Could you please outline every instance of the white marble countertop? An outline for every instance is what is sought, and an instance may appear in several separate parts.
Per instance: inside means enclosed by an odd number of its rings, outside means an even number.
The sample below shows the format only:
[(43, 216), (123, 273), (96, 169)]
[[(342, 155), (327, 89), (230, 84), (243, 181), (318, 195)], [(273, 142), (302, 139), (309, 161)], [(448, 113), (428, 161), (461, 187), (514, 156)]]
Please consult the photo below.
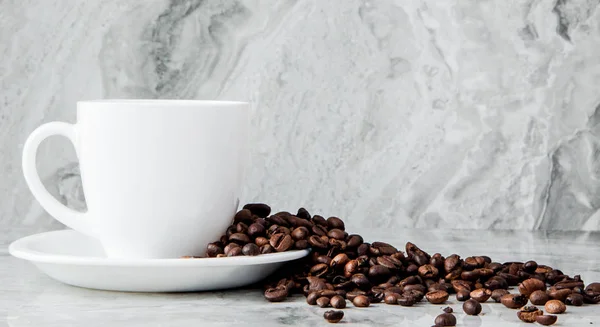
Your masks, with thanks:
[[(179, 294), (150, 294), (110, 292), (84, 289), (61, 284), (42, 274), (30, 263), (10, 256), (5, 248), (12, 239), (7, 234), (0, 237), (0, 326), (124, 326), (256, 326), (324, 326), (329, 325), (322, 316), (325, 309), (307, 305), (303, 296), (293, 297), (282, 303), (268, 303), (263, 299), (261, 291), (251, 289), (215, 292)], [(455, 253), (462, 255), (489, 255), (495, 261), (523, 261), (531, 259), (557, 268), (570, 275), (580, 274), (586, 283), (600, 280), (600, 232), (534, 232), (437, 230), (432, 232), (421, 230), (402, 230), (391, 233), (387, 231), (371, 231), (362, 234), (367, 241), (382, 240), (402, 248), (406, 241), (412, 241), (430, 253), (440, 252), (444, 255)], [(346, 325), (359, 326), (431, 326), (435, 317), (445, 305), (434, 305), (423, 303), (414, 307), (391, 306), (382, 303), (359, 309), (349, 305), (342, 320)], [(448, 304), (455, 309), (458, 322), (457, 326), (527, 326), (516, 318), (516, 312), (505, 308), (499, 304), (486, 302), (480, 317), (467, 317), (452, 296)], [(569, 307), (566, 313), (560, 316), (556, 326), (581, 326), (600, 325), (600, 305), (588, 305), (581, 307)]]

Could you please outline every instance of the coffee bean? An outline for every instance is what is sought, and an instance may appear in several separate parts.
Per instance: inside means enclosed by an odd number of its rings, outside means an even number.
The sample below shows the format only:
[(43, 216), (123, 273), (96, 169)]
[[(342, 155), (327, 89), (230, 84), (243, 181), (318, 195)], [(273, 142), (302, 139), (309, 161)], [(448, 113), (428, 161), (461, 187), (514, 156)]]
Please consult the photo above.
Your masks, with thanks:
[(478, 271), (474, 270), (469, 270), (471, 271), (463, 271), (460, 276), (463, 280), (472, 281), (476, 281), (478, 280), (480, 276)]
[(384, 302), (387, 304), (393, 305), (397, 305), (398, 303), (398, 299), (400, 298), (400, 294), (391, 292), (389, 293), (385, 293)]
[(470, 293), (470, 297), (475, 300), (481, 303), (485, 302), (491, 297), (492, 293), (490, 290), (484, 288), (480, 288), (475, 290)]
[(319, 236), (315, 235), (311, 235), (313, 236), (310, 236), (308, 241), (311, 247), (318, 249), (327, 249), (328, 247), (328, 242), (322, 240)]
[(448, 284), (442, 283), (434, 283), (428, 287), (428, 290), (429, 292), (434, 291), (444, 291), (449, 292)]
[(273, 235), (272, 235), (270, 239), (270, 245), (278, 252), (283, 252), (291, 248), (294, 242), (291, 236), (283, 233), (277, 233)]
[(449, 297), (448, 293), (444, 291), (432, 291), (434, 292), (429, 292), (425, 294), (425, 298), (431, 303), (434, 304), (439, 304), (443, 303), (447, 301)]
[(469, 299), (463, 303), (463, 311), (468, 315), (477, 315), (482, 311), (482, 307), (479, 301), (477, 301), (473, 299)]
[(224, 252), (223, 248), (215, 243), (209, 243), (207, 247), (207, 251), (206, 253), (208, 257), (215, 257), (219, 254), (223, 254)]
[(389, 244), (384, 242), (372, 242), (371, 245), (370, 249), (370, 253), (375, 256), (386, 255), (391, 255), (399, 251), (396, 248)]
[(351, 280), (359, 289), (364, 290), (368, 290), (371, 286), (371, 284), (369, 280), (365, 275), (361, 273), (358, 273), (351, 276)]
[(346, 242), (341, 240), (333, 239), (335, 238), (330, 238), (329, 241), (329, 246), (338, 250), (339, 251), (344, 251), (346, 248)]
[(508, 308), (515, 309), (517, 309), (526, 305), (528, 301), (528, 299), (524, 296), (520, 294), (508, 294), (501, 297), (501, 303)]
[(357, 295), (352, 301), (353, 305), (356, 307), (367, 307), (370, 305), (370, 301), (368, 297), (364, 295)]
[(244, 209), (237, 212), (234, 217), (234, 223), (243, 222), (251, 222), (253, 221), (252, 217), (252, 213), (250, 210)]
[(328, 321), (330, 323), (337, 323), (342, 320), (344, 316), (344, 312), (340, 310), (329, 310), (324, 313), (324, 319)]
[(518, 286), (519, 292), (523, 295), (527, 297), (529, 297), (531, 293), (535, 292), (533, 291), (539, 290), (546, 291), (546, 287), (545, 283), (539, 280), (540, 279), (531, 278), (526, 280), (525, 280), (521, 283)]
[(457, 294), (456, 297), (457, 301), (462, 301), (460, 302), (470, 299), (470, 292), (466, 290), (461, 290), (456, 293)]
[(267, 254), (275, 252), (273, 248), (270, 244), (266, 244), (260, 247), (260, 253), (263, 254)]
[(470, 292), (472, 289), (473, 284), (472, 283), (468, 281), (458, 280), (453, 280), (452, 279), (451, 284), (453, 288), (456, 292), (463, 290)]
[(412, 285), (408, 285), (404, 286), (403, 291), (411, 291), (415, 290), (420, 292), (422, 293), (426, 293), (427, 290), (425, 286), (421, 284), (410, 284)]
[(329, 266), (326, 264), (322, 263), (314, 265), (310, 270), (309, 273), (312, 276), (322, 277), (326, 274), (328, 273)]
[(355, 234), (351, 234), (353, 235), (349, 235), (347, 241), (347, 246), (351, 248), (356, 248), (362, 244), (363, 243), (363, 239), (362, 236)]
[(327, 234), (328, 237), (333, 238), (339, 240), (344, 240), (345, 238), (345, 234), (342, 230), (334, 228), (335, 229), (330, 229)]
[(463, 269), (468, 270), (474, 270), (474, 269), (482, 267), (484, 263), (485, 263), (483, 259), (478, 259), (480, 258), (476, 257), (471, 256), (473, 257), (468, 257), (464, 259), (463, 265)]
[(243, 255), (242, 248), (238, 246), (233, 248), (227, 253), (227, 257), (231, 257)]
[(328, 228), (332, 229), (336, 229), (345, 230), (345, 225), (343, 221), (339, 218), (335, 217), (329, 217), (327, 220), (327, 224)]
[(558, 314), (562, 313), (566, 311), (566, 307), (564, 303), (558, 300), (551, 300), (545, 303), (545, 311), (551, 314)]
[(444, 265), (445, 259), (440, 253), (436, 253), (431, 257), (430, 262), (430, 264), (437, 268), (438, 270), (442, 270), (444, 269)]
[(260, 247), (262, 247), (264, 245), (269, 244), (269, 240), (265, 237), (260, 236), (255, 239), (255, 244)]
[(554, 284), (553, 287), (557, 289), (571, 289), (571, 290), (577, 287), (582, 288), (584, 287), (584, 283), (582, 281), (572, 280), (564, 280)]
[(507, 290), (503, 289), (497, 289), (493, 291), (492, 292), (491, 298), (497, 303), (500, 303), (501, 297), (505, 295), (510, 294)]
[(294, 248), (299, 250), (306, 249), (309, 247), (309, 244), (307, 240), (299, 240), (294, 243)]
[(305, 227), (301, 226), (294, 229), (291, 234), (294, 240), (303, 240), (307, 239), (310, 233), (308, 229)]
[(276, 228), (279, 226), (286, 226), (290, 224), (281, 216), (275, 215), (273, 215), (268, 218), (268, 222), (271, 226), (269, 227), (277, 226)]
[(453, 314), (449, 313), (445, 313), (438, 315), (435, 319), (435, 325), (440, 326), (456, 326), (456, 318)]
[(306, 298), (306, 302), (310, 305), (316, 305), (316, 302), (320, 295), (317, 291), (313, 291), (308, 294)]
[(302, 219), (309, 220), (311, 219), (311, 215), (309, 213), (305, 208), (301, 207), (302, 208), (299, 208), (296, 215), (297, 217)]
[(583, 295), (575, 293), (571, 293), (566, 297), (565, 302), (566, 305), (578, 306), (582, 306), (584, 302), (584, 298)]
[(346, 301), (343, 297), (339, 295), (336, 295), (332, 297), (330, 301), (331, 306), (337, 309), (341, 309), (346, 307)]
[(529, 323), (535, 322), (537, 317), (543, 315), (543, 312), (536, 307), (534, 306), (525, 306), (521, 308), (521, 309), (517, 314), (518, 318), (522, 321)]
[(547, 293), (550, 298), (550, 299), (554, 299), (559, 300), (564, 302), (567, 296), (574, 292), (570, 289), (557, 289), (553, 286), (549, 289), (548, 289)]
[(247, 256), (255, 256), (259, 254), (260, 254), (260, 249), (256, 244), (252, 243), (247, 243), (249, 244), (244, 245), (242, 249), (242, 253)]
[(430, 278), (428, 279), (434, 278), (438, 276), (438, 269), (434, 266), (430, 264), (426, 264), (418, 268), (418, 271), (419, 275), (423, 278)]
[(322, 216), (318, 215), (314, 215), (311, 220), (312, 221), (314, 225), (318, 225), (322, 226), (327, 227), (327, 222)]
[(244, 206), (243, 209), (248, 209), (252, 214), (257, 216), (261, 218), (265, 218), (270, 214), (271, 210), (271, 209), (268, 205), (261, 203), (249, 203)]
[(352, 290), (354, 291), (347, 292), (346, 297), (349, 301), (353, 301), (356, 296), (360, 295), (364, 295), (368, 294), (364, 291), (358, 290)]
[(243, 245), (248, 243), (251, 242), (251, 241), (248, 235), (241, 233), (235, 233), (228, 237), (230, 242), (234, 242), (240, 245)]
[(224, 249), (224, 254), (228, 254), (235, 248), (240, 247), (240, 245), (235, 243), (230, 243), (226, 245)]
[(536, 322), (542, 325), (546, 325), (545, 326), (549, 325), (553, 325), (557, 320), (557, 316), (555, 315), (540, 315), (536, 317)]
[(237, 222), (239, 223), (235, 224), (235, 232), (240, 233), (247, 233), (248, 229), (248, 225), (242, 222)]
[(254, 238), (264, 235), (266, 230), (264, 226), (258, 223), (252, 223), (248, 228), (247, 232), (250, 237)]
[(390, 270), (386, 267), (381, 265), (376, 264), (376, 265), (371, 266), (368, 273), (369, 277), (376, 280), (380, 280), (386, 278), (391, 274)]
[(285, 287), (277, 287), (275, 288), (270, 288), (265, 291), (264, 296), (268, 301), (273, 302), (280, 302), (284, 300), (288, 296), (288, 292)]
[(523, 270), (526, 272), (531, 274), (535, 272), (538, 266), (538, 264), (534, 261), (528, 261), (523, 264)]
[(330, 302), (330, 298), (326, 297), (322, 296), (324, 297), (319, 297), (316, 301), (316, 303), (319, 307), (324, 308), (329, 306)]
[(455, 270), (460, 267), (462, 263), (460, 258), (461, 257), (456, 254), (452, 254), (445, 259), (444, 264), (444, 270), (448, 273)]
[(451, 307), (447, 307), (442, 310), (446, 313), (453, 313), (453, 309)]
[(593, 292), (600, 293), (600, 282), (596, 282), (588, 284), (586, 288), (585, 289), (586, 292), (590, 291)]
[(384, 266), (391, 270), (401, 270), (403, 266), (403, 262), (391, 256), (383, 255), (385, 256), (380, 256), (376, 258), (376, 259), (377, 264)]
[(493, 291), (499, 289), (508, 289), (508, 283), (501, 277), (497, 276), (493, 276), (484, 283), (484, 287), (489, 289)]
[(407, 307), (412, 306), (417, 302), (415, 298), (411, 296), (408, 296), (402, 295), (398, 298), (397, 302), (399, 305)]
[(345, 267), (345, 266), (350, 260), (347, 254), (343, 253), (341, 253), (337, 255), (332, 259), (331, 258), (330, 266), (335, 269), (339, 267)]

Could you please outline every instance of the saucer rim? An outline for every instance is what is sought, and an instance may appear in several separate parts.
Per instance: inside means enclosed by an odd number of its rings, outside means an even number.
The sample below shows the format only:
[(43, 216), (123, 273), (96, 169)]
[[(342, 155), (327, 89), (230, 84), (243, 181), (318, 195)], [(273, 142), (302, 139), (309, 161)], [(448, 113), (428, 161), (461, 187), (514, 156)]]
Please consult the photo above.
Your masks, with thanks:
[(59, 234), (75, 234), (84, 235), (74, 230), (68, 229), (63, 230), (44, 232), (23, 237), (12, 242), (9, 246), (8, 250), (9, 254), (17, 258), (39, 263), (78, 265), (97, 266), (124, 267), (204, 267), (256, 265), (267, 264), (296, 260), (306, 256), (310, 253), (310, 249), (288, 251), (277, 253), (264, 254), (256, 256), (243, 256), (216, 258), (179, 258), (145, 259), (106, 258), (78, 256), (74, 255), (56, 254), (32, 250), (29, 245), (33, 242), (49, 242), (43, 238), (54, 237), (65, 237)]

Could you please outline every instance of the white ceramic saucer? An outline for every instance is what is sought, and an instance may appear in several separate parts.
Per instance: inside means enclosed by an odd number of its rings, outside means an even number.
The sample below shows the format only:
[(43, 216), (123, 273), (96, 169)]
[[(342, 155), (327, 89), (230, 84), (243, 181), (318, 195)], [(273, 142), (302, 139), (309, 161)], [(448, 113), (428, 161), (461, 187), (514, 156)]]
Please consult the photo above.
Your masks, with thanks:
[(50, 277), (67, 284), (81, 287), (106, 290), (142, 292), (177, 292), (204, 291), (240, 287), (254, 283), (266, 277), (286, 262), (306, 256), (310, 250), (299, 250), (255, 256), (244, 256), (221, 258), (181, 259), (115, 259), (107, 258), (100, 243), (94, 239), (73, 230), (62, 230), (28, 236), (13, 242), (9, 247), (10, 255), (30, 261)]

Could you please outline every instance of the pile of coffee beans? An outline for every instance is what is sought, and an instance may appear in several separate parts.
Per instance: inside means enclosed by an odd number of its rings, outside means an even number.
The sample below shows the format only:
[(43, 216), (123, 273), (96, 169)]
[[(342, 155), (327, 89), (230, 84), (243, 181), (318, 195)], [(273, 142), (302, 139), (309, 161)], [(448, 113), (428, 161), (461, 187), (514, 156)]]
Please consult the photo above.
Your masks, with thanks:
[[(512, 309), (519, 309), (517, 316), (523, 321), (551, 325), (557, 321), (555, 314), (565, 313), (566, 305), (577, 306), (600, 303), (600, 283), (593, 283), (585, 286), (579, 275), (571, 276), (564, 274), (561, 270), (532, 261), (522, 262), (495, 262), (486, 255), (464, 257), (454, 254), (445, 256), (440, 253), (429, 254), (408, 241), (402, 250), (384, 242), (366, 242), (359, 234), (350, 234), (345, 231), (345, 225), (341, 218), (312, 215), (303, 207), (294, 214), (286, 211), (272, 214), (270, 206), (260, 203), (249, 203), (233, 217), (233, 223), (219, 240), (207, 246), (207, 256), (212, 257), (250, 256), (310, 248), (312, 253), (305, 258), (288, 263), (264, 282), (264, 298), (271, 302), (283, 301), (293, 294), (304, 294), (307, 304), (327, 308), (344, 309), (348, 300), (356, 307), (363, 308), (381, 302), (389, 305), (412, 306), (424, 300), (432, 304), (443, 304), (452, 296), (464, 303), (463, 310), (468, 315), (478, 315), (481, 311), (481, 303), (491, 300)], [(435, 326), (455, 326), (456, 320), (451, 309), (435, 318)], [(340, 321), (344, 316), (342, 311), (325, 311), (324, 318), (333, 323)], [(546, 315), (534, 305), (545, 305), (544, 310), (553, 315)], [(518, 294), (512, 294), (507, 290), (517, 286)]]

